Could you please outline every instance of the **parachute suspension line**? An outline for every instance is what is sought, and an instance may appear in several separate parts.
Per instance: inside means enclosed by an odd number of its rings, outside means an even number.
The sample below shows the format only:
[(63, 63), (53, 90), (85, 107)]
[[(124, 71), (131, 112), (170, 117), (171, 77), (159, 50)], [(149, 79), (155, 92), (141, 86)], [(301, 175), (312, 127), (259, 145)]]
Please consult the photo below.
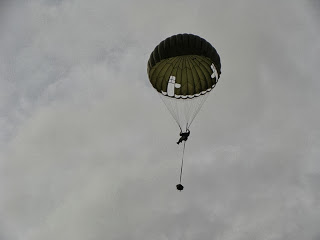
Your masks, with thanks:
[(180, 121), (181, 123), (180, 118), (179, 106), (178, 103), (180, 102), (174, 99), (172, 99), (170, 100), (174, 103), (175, 107), (175, 111), (173, 112), (177, 113), (177, 118), (178, 124), (181, 130)]
[(173, 114), (174, 118), (175, 118), (178, 125), (181, 131), (182, 131), (182, 127), (180, 125), (180, 116), (179, 107), (177, 102), (176, 99), (172, 98), (169, 99), (171, 106), (171, 107)]
[(198, 101), (197, 101), (194, 103), (196, 111), (194, 111), (190, 119), (190, 122), (188, 126), (187, 125), (188, 129), (190, 127), (192, 123), (195, 118), (195, 117), (198, 113), (202, 107), (202, 106), (208, 97), (209, 93), (206, 94), (200, 97), (196, 100), (200, 100)]
[(192, 99), (179, 99), (171, 97), (165, 96), (163, 94), (159, 93), (160, 97), (175, 120), (179, 127), (181, 132), (183, 132), (187, 131), (190, 127), (193, 121), (196, 116), (209, 95), (209, 93), (196, 97)]
[(173, 101), (170, 98), (168, 102), (165, 101), (165, 97), (167, 101), (168, 98), (159, 93), (161, 99), (164, 103), (164, 104), (173, 117), (180, 128), (181, 129), (179, 122), (179, 117), (175, 114), (175, 110), (173, 106), (173, 102), (172, 104)]
[(186, 129), (190, 128), (188, 127), (188, 123), (191, 119), (190, 118), (190, 111), (193, 110), (193, 106), (191, 105), (193, 105), (193, 101), (187, 100), (188, 101), (186, 105), (185, 106), (186, 118), (187, 116), (186, 120), (187, 118)]
[(183, 151), (181, 164), (180, 175), (180, 182), (179, 183), (181, 184), (182, 175), (183, 165), (184, 157), (185, 147), (186, 141), (184, 141)]

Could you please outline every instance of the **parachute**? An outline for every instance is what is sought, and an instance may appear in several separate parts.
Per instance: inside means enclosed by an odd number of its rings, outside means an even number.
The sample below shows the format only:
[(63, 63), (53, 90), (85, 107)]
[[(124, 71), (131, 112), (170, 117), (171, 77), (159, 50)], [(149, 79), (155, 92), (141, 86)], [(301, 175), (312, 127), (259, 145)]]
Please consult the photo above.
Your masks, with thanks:
[[(219, 79), (221, 72), (221, 67), (220, 58), (214, 47), (204, 39), (195, 35), (187, 33), (174, 35), (165, 39), (157, 45), (151, 54), (147, 66), (147, 71), (150, 82), (154, 88), (159, 94), (164, 103), (177, 123), (181, 132), (188, 132), (193, 121), (211, 91), (216, 85)], [(181, 173), (180, 175), (180, 184), (181, 182)]]
[(214, 88), (217, 83), (221, 73), (220, 57), (214, 47), (204, 39), (198, 36), (191, 34), (179, 34), (170, 37), (161, 42), (154, 50), (151, 54), (148, 63), (147, 71), (151, 84), (159, 93), (162, 99), (173, 117), (176, 121), (182, 132), (188, 129), (208, 96), (208, 93)]

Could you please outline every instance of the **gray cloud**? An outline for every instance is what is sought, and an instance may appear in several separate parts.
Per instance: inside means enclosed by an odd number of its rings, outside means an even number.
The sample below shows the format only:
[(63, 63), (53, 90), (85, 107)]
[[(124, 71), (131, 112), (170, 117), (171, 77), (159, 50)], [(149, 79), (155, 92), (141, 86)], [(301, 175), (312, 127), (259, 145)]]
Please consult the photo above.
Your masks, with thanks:
[[(20, 7), (15, 2), (7, 6), (6, 21), (1, 23), (0, 52), (1, 87), (0, 92), (1, 161), (0, 228), (4, 239), (221, 239), (316, 239), (320, 235), (317, 224), (320, 220), (319, 199), (319, 144), (320, 134), (318, 130), (319, 115), (317, 111), (319, 84), (316, 71), (320, 55), (318, 17), (311, 2), (285, 1), (275, 3), (249, 0), (240, 2), (180, 1), (163, 1), (157, 4), (147, 1), (113, 3), (100, 1), (38, 1), (34, 0)], [(180, 193), (174, 189), (178, 179), (181, 149), (176, 146), (178, 128), (147, 80), (146, 63), (153, 48), (164, 38), (180, 32), (190, 32), (204, 37), (216, 47), (222, 59), (222, 71), (221, 80), (205, 104), (193, 124), (187, 146), (183, 181), (186, 189)]]

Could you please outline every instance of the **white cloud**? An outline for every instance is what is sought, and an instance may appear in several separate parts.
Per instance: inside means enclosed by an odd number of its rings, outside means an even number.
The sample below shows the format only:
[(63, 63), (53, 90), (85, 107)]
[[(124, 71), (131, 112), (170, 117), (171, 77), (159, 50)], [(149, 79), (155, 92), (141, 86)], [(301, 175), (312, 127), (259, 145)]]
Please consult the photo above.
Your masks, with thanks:
[[(317, 227), (320, 218), (318, 184), (320, 167), (317, 163), (319, 136), (317, 130), (319, 115), (316, 111), (319, 87), (317, 76), (317, 64), (319, 60), (319, 31), (317, 27), (318, 17), (307, 3), (287, 1), (279, 3), (248, 1), (233, 3), (202, 1), (173, 2), (165, 1), (157, 3), (145, 1), (115, 3), (99, 1), (35, 1), (27, 2), (22, 8), (13, 4), (8, 8), (12, 14), (6, 16), (7, 21), (0, 26), (3, 34), (0, 38), (0, 66), (1, 80), (0, 99), (1, 155), (0, 229), (4, 239), (211, 239), (316, 239), (320, 234)], [(187, 145), (183, 181), (186, 189), (180, 193), (174, 189), (178, 179), (181, 149), (177, 149), (178, 129), (147, 80), (146, 65), (150, 52), (164, 38), (180, 32), (191, 32), (204, 37), (216, 47), (222, 59), (221, 81), (210, 96), (193, 124)]]

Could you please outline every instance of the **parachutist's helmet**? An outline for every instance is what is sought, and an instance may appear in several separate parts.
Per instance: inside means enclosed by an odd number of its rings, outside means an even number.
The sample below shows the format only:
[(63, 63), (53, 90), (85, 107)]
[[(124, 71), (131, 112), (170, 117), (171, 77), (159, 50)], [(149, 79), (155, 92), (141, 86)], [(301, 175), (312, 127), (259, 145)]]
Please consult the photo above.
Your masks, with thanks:
[(176, 186), (177, 190), (182, 191), (184, 189), (183, 185), (179, 184), (177, 185)]

